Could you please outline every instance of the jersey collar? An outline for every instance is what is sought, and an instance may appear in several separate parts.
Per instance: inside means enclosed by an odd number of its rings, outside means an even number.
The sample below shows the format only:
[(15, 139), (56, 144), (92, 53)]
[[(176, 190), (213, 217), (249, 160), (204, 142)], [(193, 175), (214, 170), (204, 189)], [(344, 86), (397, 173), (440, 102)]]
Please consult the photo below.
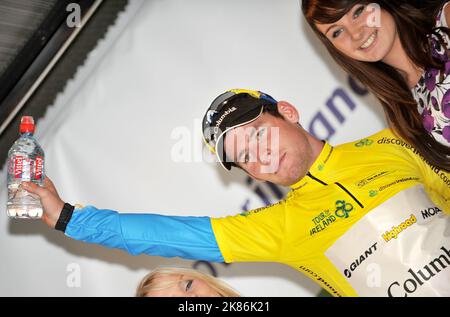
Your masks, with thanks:
[[(329, 142), (324, 141), (324, 146), (318, 157), (315, 161), (311, 167), (308, 172), (309, 175), (326, 177), (325, 171), (330, 169), (330, 160), (335, 149), (335, 148), (328, 143)], [(298, 189), (306, 185), (311, 178), (305, 175), (300, 181), (290, 186), (293, 189)]]

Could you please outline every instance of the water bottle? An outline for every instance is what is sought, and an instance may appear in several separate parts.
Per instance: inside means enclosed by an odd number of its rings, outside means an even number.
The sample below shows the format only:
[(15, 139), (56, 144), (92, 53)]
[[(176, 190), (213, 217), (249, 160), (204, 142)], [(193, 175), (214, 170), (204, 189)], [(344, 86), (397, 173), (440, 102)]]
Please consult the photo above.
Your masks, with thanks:
[(19, 130), (20, 136), (11, 147), (8, 153), (7, 172), (8, 170), (7, 181), (8, 192), (7, 211), (9, 217), (14, 218), (37, 219), (42, 217), (43, 209), (38, 196), (30, 193), (19, 187), (22, 181), (30, 181), (42, 186), (44, 175), (44, 153), (41, 147), (36, 140), (33, 135), (35, 128), (33, 117), (29, 116), (22, 117)]

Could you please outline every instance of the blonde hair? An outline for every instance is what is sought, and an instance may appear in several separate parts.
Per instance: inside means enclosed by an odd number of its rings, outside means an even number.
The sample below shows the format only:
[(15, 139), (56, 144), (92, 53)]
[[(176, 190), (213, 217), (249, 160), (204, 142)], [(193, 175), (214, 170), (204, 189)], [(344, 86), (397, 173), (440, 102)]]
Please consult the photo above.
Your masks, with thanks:
[(155, 278), (167, 275), (185, 275), (191, 277), (200, 279), (207, 283), (210, 287), (214, 289), (222, 297), (240, 297), (240, 294), (234, 290), (229, 286), (225, 283), (219, 279), (209, 275), (193, 269), (183, 268), (174, 268), (167, 267), (163, 268), (158, 268), (154, 270), (145, 276), (141, 281), (137, 289), (136, 293), (136, 297), (145, 297), (148, 292), (158, 290), (162, 290), (168, 288), (176, 283), (172, 281), (166, 282), (155, 282)]

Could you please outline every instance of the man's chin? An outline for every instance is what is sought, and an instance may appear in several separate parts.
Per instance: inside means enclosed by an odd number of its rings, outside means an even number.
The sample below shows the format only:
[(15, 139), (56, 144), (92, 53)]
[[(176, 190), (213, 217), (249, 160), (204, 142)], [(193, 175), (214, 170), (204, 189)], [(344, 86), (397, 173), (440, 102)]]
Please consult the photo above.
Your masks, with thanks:
[(277, 185), (281, 186), (288, 187), (295, 184), (302, 179), (300, 177), (297, 181), (297, 179), (294, 179), (289, 177), (281, 178), (281, 177), (277, 179), (272, 181), (271, 182)]
[(292, 186), (296, 184), (302, 180), (306, 175), (307, 174), (303, 175), (298, 176), (298, 175), (290, 177), (287, 178), (284, 186)]

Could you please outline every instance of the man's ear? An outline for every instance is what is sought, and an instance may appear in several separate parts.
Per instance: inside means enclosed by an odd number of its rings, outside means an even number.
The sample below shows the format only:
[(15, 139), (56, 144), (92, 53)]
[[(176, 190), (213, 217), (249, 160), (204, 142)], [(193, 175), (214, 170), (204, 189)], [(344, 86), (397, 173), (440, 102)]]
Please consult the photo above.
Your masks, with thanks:
[(288, 102), (284, 101), (279, 101), (277, 104), (278, 112), (287, 120), (294, 123), (298, 123), (299, 121), (299, 114), (297, 110), (293, 105)]

